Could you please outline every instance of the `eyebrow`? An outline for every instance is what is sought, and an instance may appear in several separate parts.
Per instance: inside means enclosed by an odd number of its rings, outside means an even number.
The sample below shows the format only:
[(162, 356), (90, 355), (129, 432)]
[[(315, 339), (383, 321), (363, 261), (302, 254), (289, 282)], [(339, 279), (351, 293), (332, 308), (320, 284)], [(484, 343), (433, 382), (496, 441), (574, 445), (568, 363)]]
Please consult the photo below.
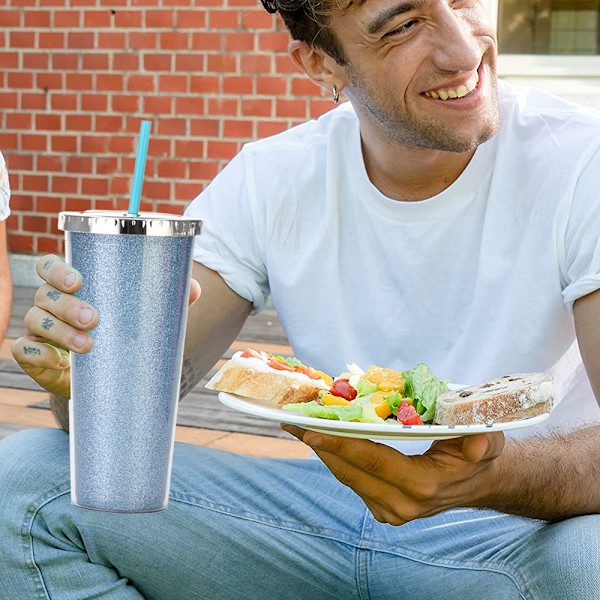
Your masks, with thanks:
[(377, 33), (388, 21), (397, 16), (415, 9), (421, 8), (426, 2), (425, 0), (407, 0), (399, 3), (385, 10), (376, 17), (368, 26), (368, 33), (371, 34)]

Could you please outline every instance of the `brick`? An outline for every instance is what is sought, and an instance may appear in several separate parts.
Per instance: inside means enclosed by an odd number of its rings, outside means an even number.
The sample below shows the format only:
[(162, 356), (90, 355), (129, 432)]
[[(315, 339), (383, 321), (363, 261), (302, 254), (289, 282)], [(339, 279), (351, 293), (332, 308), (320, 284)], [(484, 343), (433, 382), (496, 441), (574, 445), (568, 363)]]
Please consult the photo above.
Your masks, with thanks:
[(12, 113), (9, 112), (5, 113), (5, 129), (29, 130), (32, 128), (33, 118), (31, 113), (25, 113), (18, 111), (20, 112)]
[(290, 37), (287, 33), (279, 32), (262, 32), (258, 34), (258, 50), (265, 51), (272, 51), (287, 52), (289, 41), (290, 43)]
[(124, 91), (124, 76), (121, 74), (98, 74), (94, 76), (96, 81), (95, 91)]
[[(36, 240), (37, 244), (37, 252), (40, 253), (61, 254), (61, 242), (60, 238), (44, 236), (38, 236)], [(63, 210), (60, 207), (56, 212)]]
[(214, 114), (232, 116), (239, 116), (239, 109), (240, 103), (238, 99), (219, 98), (208, 98), (208, 114)]
[(182, 75), (160, 75), (159, 78), (158, 88), (161, 93), (172, 92), (186, 93), (189, 91), (188, 80), (188, 76)]
[(59, 111), (72, 111), (77, 110), (77, 95), (73, 94), (68, 94), (52, 93), (50, 97), (50, 106), (52, 110)]
[[(52, 191), (55, 193), (71, 193), (75, 194), (79, 192), (78, 191), (79, 178), (70, 176), (52, 176)], [(65, 210), (73, 210), (68, 208)]]
[(91, 202), (87, 199), (76, 197), (66, 197), (65, 200), (65, 211), (69, 211), (80, 212), (87, 210), (91, 208)]
[(170, 136), (175, 135), (183, 136), (187, 135), (187, 129), (188, 121), (187, 119), (167, 118), (161, 118), (158, 122), (158, 135)]
[(3, 9), (1, 12), (1, 17), (2, 27), (5, 28), (20, 27), (22, 23), (22, 15), (27, 14), (25, 11), (17, 10), (7, 10)]
[(170, 182), (150, 181), (144, 181), (143, 191), (145, 198), (150, 199), (168, 200), (171, 197), (170, 188), (171, 187)]
[(88, 174), (92, 172), (93, 159), (91, 157), (75, 156), (68, 156), (66, 162), (66, 171), (69, 173), (84, 173)]
[(325, 113), (334, 108), (334, 103), (330, 100), (324, 100), (312, 99), (309, 104), (309, 115), (311, 118), (315, 118)]
[(189, 48), (190, 37), (189, 33), (185, 32), (162, 32), (158, 33), (160, 40), (158, 47), (163, 50), (185, 50)]
[(272, 96), (282, 96), (286, 94), (287, 88), (287, 79), (282, 77), (259, 77), (256, 81), (256, 93)]
[(158, 34), (153, 32), (131, 32), (128, 34), (129, 38), (129, 48), (133, 50), (145, 49), (150, 50), (155, 50), (158, 46)]
[(91, 196), (95, 195), (100, 196), (105, 196), (108, 194), (109, 186), (109, 179), (104, 177), (102, 178), (83, 178), (81, 184), (81, 191), (82, 195), (87, 196)]
[(239, 11), (235, 10), (209, 10), (209, 25), (210, 29), (236, 29), (239, 27), (240, 15)]
[[(0, 51), (0, 68), (17, 68), (19, 63), (19, 54), (16, 52), (4, 52)], [(24, 54), (24, 58), (28, 56), (28, 54)]]
[(67, 35), (67, 47), (73, 49), (90, 49), (95, 47), (94, 36), (94, 32), (69, 32)]
[(281, 75), (289, 73), (297, 73), (301, 72), (300, 68), (297, 66), (287, 54), (282, 54), (274, 57), (275, 61), (275, 72)]
[(70, 90), (94, 90), (93, 81), (93, 77), (91, 74), (71, 73), (66, 73), (66, 88)]
[(207, 55), (207, 71), (212, 72), (224, 73), (229, 72), (237, 73), (238, 69), (238, 61), (236, 56), (221, 54)]
[(182, 71), (204, 71), (204, 56), (197, 54), (185, 54), (177, 53), (175, 57), (175, 69), (177, 72)]
[(175, 155), (180, 158), (199, 158), (203, 156), (204, 146), (204, 142), (195, 140), (175, 140)]
[(200, 98), (186, 97), (175, 97), (175, 110), (176, 114), (202, 114), (202, 104)]
[(105, 9), (106, 10), (86, 10), (83, 14), (83, 23), (84, 27), (92, 29), (103, 28), (107, 28), (112, 26), (112, 16), (110, 11)]
[(8, 72), (7, 75), (7, 84), (9, 88), (20, 88), (31, 89), (33, 86), (33, 74), (30, 72)]
[(266, 12), (267, 11), (262, 9), (260, 10), (244, 10), (242, 13), (242, 27), (249, 30), (264, 29), (271, 29), (275, 27), (275, 21), (274, 16)]
[(307, 117), (307, 102), (304, 100), (295, 100), (277, 99), (275, 106), (275, 113), (277, 117), (292, 118), (298, 118), (303, 119)]
[(11, 196), (10, 203), (11, 208), (15, 211), (33, 211), (33, 200), (32, 196), (20, 193), (15, 193), (13, 192)]
[(36, 74), (36, 88), (44, 90), (60, 90), (64, 89), (64, 83), (63, 85), (64, 75), (61, 73), (43, 72)]
[(288, 129), (288, 128), (285, 122), (265, 121), (258, 121), (257, 126), (257, 138), (261, 139), (275, 135), (284, 131)]
[(79, 96), (81, 100), (81, 110), (85, 111), (98, 112), (104, 112), (108, 110), (108, 96), (100, 94), (81, 94)]
[(36, 172), (64, 172), (64, 157), (60, 155), (43, 155), (41, 154), (36, 156)]
[[(171, 140), (169, 139), (163, 139), (151, 138), (149, 144), (149, 156), (158, 157), (162, 157), (173, 156)], [(132, 174), (133, 172), (132, 168), (131, 170)]]
[[(28, 69), (35, 69), (44, 70), (48, 69), (49, 61), (49, 53), (27, 52), (23, 52), (23, 68)], [(0, 67), (4, 66), (9, 67), (10, 65), (2, 65), (1, 54), (0, 56)]]
[[(175, 191), (174, 196), (179, 200), (185, 200), (186, 203), (194, 199), (198, 194), (200, 190), (200, 186), (196, 183), (180, 182), (175, 182)], [(173, 212), (172, 208), (169, 212)], [(180, 215), (183, 211), (181, 209)]]
[(267, 73), (272, 72), (272, 56), (256, 55), (246, 55), (241, 57), (241, 71), (245, 73)]
[(51, 150), (54, 152), (78, 152), (78, 137), (71, 135), (51, 135)]
[(116, 27), (137, 28), (142, 27), (142, 12), (138, 10), (122, 10), (116, 9), (114, 16), (114, 24)]
[(105, 133), (117, 133), (122, 131), (123, 127), (123, 117), (119, 115), (97, 115), (95, 119), (95, 131)]
[(126, 47), (126, 37), (125, 33), (115, 32), (97, 32), (97, 47), (100, 49), (115, 49), (121, 51)]
[(251, 139), (253, 136), (254, 124), (255, 122), (251, 120), (228, 120), (230, 119), (224, 121), (223, 126), (223, 137), (228, 138)]
[(163, 160), (158, 163), (157, 173), (159, 177), (162, 177), (170, 179), (174, 179), (178, 178), (182, 179), (186, 177), (186, 162), (179, 160)]
[(111, 98), (111, 110), (119, 112), (128, 113), (134, 113), (139, 111), (141, 99), (139, 96), (122, 96), (112, 95)]
[(190, 45), (191, 49), (203, 51), (220, 51), (224, 49), (224, 44), (229, 37), (237, 34), (231, 33), (224, 35), (220, 33), (211, 33), (203, 32), (201, 33), (192, 33)]
[(143, 59), (144, 69), (148, 71), (169, 71), (172, 69), (173, 55), (170, 53), (166, 53), (162, 54), (148, 54), (144, 55)]
[(0, 108), (4, 109), (17, 108), (18, 102), (18, 94), (14, 92), (0, 92)]
[(12, 31), (9, 32), (10, 46), (12, 48), (36, 48), (35, 37), (36, 37), (34, 32)]
[(107, 153), (109, 146), (109, 142), (112, 143), (115, 138), (111, 136), (90, 135), (81, 137), (81, 149), (82, 153), (90, 153), (94, 154), (99, 153)]
[(38, 42), (37, 46), (30, 46), (33, 48), (59, 48), (62, 50), (65, 46), (65, 34), (58, 32), (40, 31), (38, 35)]
[[(111, 195), (122, 194), (128, 194), (130, 189), (130, 177), (121, 177), (117, 176), (112, 178), (111, 176), (109, 186)], [(123, 208), (127, 209), (127, 203)]]
[(273, 100), (269, 99), (247, 99), (242, 103), (241, 110), (241, 114), (245, 116), (251, 116), (268, 117), (272, 116), (273, 108)]
[(82, 57), (82, 70), (109, 70), (109, 54), (99, 54), (85, 53)]
[(130, 92), (156, 92), (155, 76), (149, 75), (140, 75), (130, 74), (127, 78), (127, 84), (126, 89)]
[(219, 119), (198, 118), (190, 120), (191, 135), (195, 137), (219, 137), (220, 122)]
[(95, 6), (96, 4), (96, 0), (70, 0), (71, 7), (72, 6)]
[(217, 141), (209, 140), (207, 143), (207, 157), (212, 158), (231, 159), (238, 151), (239, 145), (233, 142)]
[(177, 19), (177, 25), (178, 29), (183, 29), (187, 28), (196, 29), (204, 28), (206, 24), (206, 12), (198, 9), (194, 10), (182, 10), (180, 9), (176, 11)]
[(294, 96), (314, 96), (319, 94), (320, 87), (307, 77), (293, 77), (289, 80), (291, 81), (291, 94)]
[[(82, 11), (66, 10), (54, 10), (53, 23), (55, 28), (77, 28), (81, 27), (82, 19)], [(63, 7), (65, 2), (60, 2)]]
[(35, 127), (37, 131), (44, 130), (60, 131), (62, 128), (61, 119), (61, 115), (47, 114), (35, 114)]
[(255, 79), (251, 77), (241, 76), (225, 76), (223, 79), (223, 93), (228, 94), (252, 94), (254, 91), (255, 83)]
[(52, 68), (56, 70), (67, 70), (74, 71), (78, 70), (79, 62), (79, 57), (78, 53), (62, 53), (52, 53), (51, 58), (52, 64)]
[(202, 75), (204, 76), (191, 76), (190, 81), (190, 92), (193, 93), (210, 94), (219, 92), (220, 77), (216, 76)]
[[(31, 28), (46, 28), (50, 27), (50, 11), (46, 10), (28, 10), (24, 12), (24, 26)], [(8, 26), (5, 22), (5, 15), (2, 13), (2, 19), (3, 27)]]
[(17, 133), (10, 133), (0, 132), (0, 148), (2, 148), (2, 151), (5, 152), (8, 150), (18, 150), (18, 137)]
[(147, 10), (145, 13), (145, 28), (173, 28), (175, 25), (174, 10)]
[(249, 51), (253, 50), (255, 37), (254, 33), (237, 32), (233, 32), (225, 36), (225, 51)]
[(142, 98), (143, 102), (143, 112), (151, 114), (172, 114), (173, 98), (169, 95), (162, 95), (160, 96), (145, 96)]
[(245, 6), (249, 7), (256, 8), (257, 3), (256, 0), (229, 0), (228, 2), (229, 6)]
[(14, 234), (11, 232), (9, 232), (8, 239), (8, 247), (10, 251), (17, 252), (31, 253), (33, 250), (33, 236), (29, 235), (24, 235)]
[(116, 157), (112, 156), (108, 157), (94, 157), (95, 167), (93, 172), (99, 175), (113, 175), (116, 171), (118, 162)]
[(113, 55), (113, 62), (112, 66), (113, 70), (122, 71), (135, 71), (139, 70), (140, 60), (140, 56), (136, 53), (118, 53)]
[(46, 99), (47, 97), (45, 93), (24, 93), (24, 91), (21, 95), (21, 108), (27, 110), (46, 110)]
[(112, 136), (108, 138), (109, 142), (106, 149), (112, 153), (123, 154), (128, 154), (134, 152), (134, 138), (131, 136)]
[(48, 229), (48, 218), (40, 216), (30, 216), (24, 215), (22, 219), (22, 229), (26, 231), (33, 232), (41, 232), (46, 233)]
[(35, 205), (37, 213), (38, 212), (55, 214), (62, 210), (62, 198), (55, 196), (48, 196), (38, 195), (35, 200)]

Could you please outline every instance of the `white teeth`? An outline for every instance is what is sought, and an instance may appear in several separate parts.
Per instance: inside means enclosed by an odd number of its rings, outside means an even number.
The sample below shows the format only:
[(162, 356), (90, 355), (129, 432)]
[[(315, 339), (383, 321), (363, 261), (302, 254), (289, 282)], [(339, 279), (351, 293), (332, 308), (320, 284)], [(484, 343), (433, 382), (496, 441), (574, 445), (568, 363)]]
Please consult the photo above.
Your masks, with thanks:
[(479, 82), (479, 75), (477, 71), (465, 84), (460, 86), (456, 89), (450, 89), (425, 92), (425, 95), (437, 99), (445, 100), (452, 99), (461, 98), (467, 95), (471, 92), (476, 89)]

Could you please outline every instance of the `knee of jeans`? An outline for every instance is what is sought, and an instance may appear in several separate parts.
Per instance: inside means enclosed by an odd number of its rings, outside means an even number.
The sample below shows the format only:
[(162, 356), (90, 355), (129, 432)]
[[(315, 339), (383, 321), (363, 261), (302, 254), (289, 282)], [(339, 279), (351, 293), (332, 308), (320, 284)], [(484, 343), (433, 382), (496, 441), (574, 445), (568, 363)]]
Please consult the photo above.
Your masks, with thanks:
[(38, 497), (69, 484), (69, 443), (68, 434), (59, 429), (25, 429), (0, 440), (0, 513), (3, 506), (16, 503), (20, 499)]

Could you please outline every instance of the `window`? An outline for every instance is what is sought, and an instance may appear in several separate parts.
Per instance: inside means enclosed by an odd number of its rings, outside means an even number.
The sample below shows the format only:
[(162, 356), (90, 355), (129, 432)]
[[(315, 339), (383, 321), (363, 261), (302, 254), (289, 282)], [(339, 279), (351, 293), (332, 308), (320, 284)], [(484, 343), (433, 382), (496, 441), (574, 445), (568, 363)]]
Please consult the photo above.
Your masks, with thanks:
[(499, 61), (499, 71), (500, 75), (573, 76), (600, 76), (600, 0), (483, 0), (497, 26), (500, 56)]

